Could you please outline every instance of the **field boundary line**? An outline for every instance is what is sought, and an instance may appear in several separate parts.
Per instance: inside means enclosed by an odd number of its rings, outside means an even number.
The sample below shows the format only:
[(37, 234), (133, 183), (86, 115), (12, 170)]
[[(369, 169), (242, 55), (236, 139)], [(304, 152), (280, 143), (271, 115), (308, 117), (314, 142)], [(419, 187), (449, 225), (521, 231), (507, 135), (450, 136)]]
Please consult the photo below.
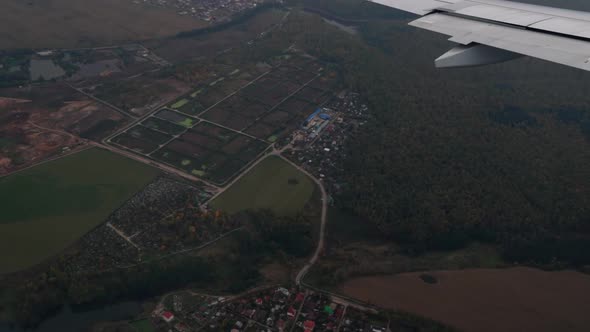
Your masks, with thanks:
[(58, 156), (51, 157), (20, 169), (15, 170), (6, 174), (0, 175), (0, 179), (13, 175), (17, 174), (32, 168), (54, 161), (85, 151), (95, 147), (94, 145), (85, 143), (86, 144), (81, 146), (73, 149), (66, 153)]

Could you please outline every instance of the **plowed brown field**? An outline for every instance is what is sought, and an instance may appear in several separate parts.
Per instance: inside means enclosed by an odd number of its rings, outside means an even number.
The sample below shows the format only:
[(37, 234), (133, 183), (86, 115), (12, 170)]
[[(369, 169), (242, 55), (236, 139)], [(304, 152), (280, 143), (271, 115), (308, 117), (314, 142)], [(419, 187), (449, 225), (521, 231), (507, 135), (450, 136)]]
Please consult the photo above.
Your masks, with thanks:
[(408, 273), (390, 276), (361, 277), (350, 280), (340, 285), (339, 292), (386, 308), (404, 310), (437, 320), (466, 331), (482, 332), (493, 331), (590, 331), (590, 275), (572, 271), (549, 272), (528, 268), (513, 268), (509, 269), (473, 269), (458, 271), (439, 271), (427, 273), (439, 279), (436, 284), (425, 283), (420, 277), (421, 273)]

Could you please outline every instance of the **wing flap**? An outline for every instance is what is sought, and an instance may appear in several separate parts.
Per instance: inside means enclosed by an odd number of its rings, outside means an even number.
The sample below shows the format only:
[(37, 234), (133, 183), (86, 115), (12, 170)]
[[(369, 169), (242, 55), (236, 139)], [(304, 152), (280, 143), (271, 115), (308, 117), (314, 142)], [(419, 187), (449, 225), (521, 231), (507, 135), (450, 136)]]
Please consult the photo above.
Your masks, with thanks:
[(477, 43), (533, 57), (590, 71), (590, 43), (583, 41), (540, 32), (472, 20), (440, 13), (428, 15), (410, 23), (410, 25), (451, 36), (451, 41), (466, 45)]
[(435, 10), (436, 8), (456, 2), (452, 0), (369, 0), (369, 1), (386, 6), (398, 9), (415, 14), (420, 15), (425, 15)]

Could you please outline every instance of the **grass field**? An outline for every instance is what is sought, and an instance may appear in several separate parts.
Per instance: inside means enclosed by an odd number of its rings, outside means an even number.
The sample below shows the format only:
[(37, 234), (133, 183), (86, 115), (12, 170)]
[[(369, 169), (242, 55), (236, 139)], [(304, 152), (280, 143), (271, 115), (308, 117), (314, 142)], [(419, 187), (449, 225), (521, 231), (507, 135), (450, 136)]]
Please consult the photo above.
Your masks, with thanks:
[(228, 190), (211, 202), (213, 208), (222, 210), (228, 213), (234, 213), (249, 209), (268, 208), (280, 215), (293, 215), (301, 211), (312, 195), (314, 188), (314, 183), (305, 175), (289, 164), (278, 157), (272, 156), (264, 160), (233, 185)]
[(156, 331), (148, 319), (142, 319), (144, 320), (135, 321), (131, 323), (134, 329), (138, 332), (154, 332)]
[(54, 161), (50, 162), (4, 178), (0, 178), (0, 202), (2, 202), (2, 213), (0, 217), (0, 253), (0, 274), (30, 267), (58, 253), (101, 222), (118, 206), (153, 179), (158, 174), (157, 170), (103, 150), (91, 149)]
[[(109, 45), (124, 42), (173, 35), (179, 32), (204, 27), (206, 23), (193, 18), (178, 15), (172, 10), (151, 7), (133, 4), (132, 1), (112, 0), (46, 0), (40, 1), (2, 0), (0, 7), (0, 49), (29, 48), (86, 47)], [(19, 31), (18, 35), (12, 32)]]

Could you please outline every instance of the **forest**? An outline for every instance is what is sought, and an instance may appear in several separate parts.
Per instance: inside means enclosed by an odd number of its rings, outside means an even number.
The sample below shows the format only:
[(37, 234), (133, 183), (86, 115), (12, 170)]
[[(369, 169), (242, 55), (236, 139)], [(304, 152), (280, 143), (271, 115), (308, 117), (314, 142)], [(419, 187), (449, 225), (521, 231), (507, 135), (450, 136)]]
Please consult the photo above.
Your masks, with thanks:
[[(359, 36), (338, 33), (316, 16), (302, 14), (300, 23), (292, 20), (290, 29), (304, 31), (295, 38), (299, 46), (322, 59), (339, 65), (347, 86), (365, 97), (374, 118), (349, 141), (345, 168), (346, 190), (336, 201), (341, 208), (378, 225), (387, 238), (415, 254), (433, 250), (458, 249), (474, 242), (497, 244), (507, 260), (549, 267), (581, 266), (590, 264), (590, 184), (590, 96), (590, 74), (529, 58), (494, 66), (451, 70), (435, 70), (433, 60), (453, 46), (444, 37), (406, 26), (408, 19), (384, 19), (381, 12), (375, 20), (363, 14), (367, 22), (358, 25)], [(345, 10), (341, 6), (366, 6), (355, 0), (327, 0), (319, 2), (341, 14), (357, 18), (364, 11)], [(305, 20), (305, 28), (296, 26)]]

